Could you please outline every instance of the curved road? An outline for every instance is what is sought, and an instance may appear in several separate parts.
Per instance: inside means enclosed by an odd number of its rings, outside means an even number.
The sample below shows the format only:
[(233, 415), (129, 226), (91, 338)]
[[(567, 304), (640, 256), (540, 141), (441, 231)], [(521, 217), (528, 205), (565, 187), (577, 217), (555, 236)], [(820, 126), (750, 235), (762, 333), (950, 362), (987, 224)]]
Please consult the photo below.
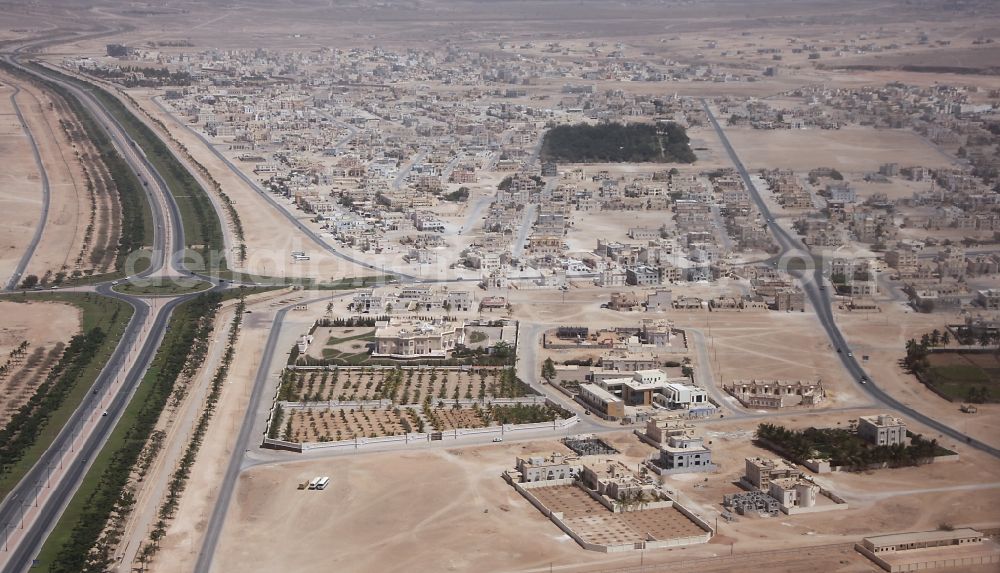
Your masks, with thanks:
[[(26, 570), (77, 490), (93, 460), (102, 449), (146, 372), (161, 342), (172, 311), (178, 305), (198, 294), (170, 299), (154, 313), (148, 303), (142, 299), (112, 291), (110, 283), (95, 286), (98, 294), (123, 300), (133, 307), (134, 313), (118, 345), (86, 396), (48, 448), (20, 482), (0, 504), (0, 523), (6, 540), (10, 531), (22, 529), (16, 540), (9, 543), (10, 551), (3, 555), (2, 573), (14, 573)], [(88, 111), (111, 139), (117, 150), (144, 184), (155, 222), (152, 260), (149, 268), (138, 276), (186, 274), (183, 263), (184, 235), (179, 210), (163, 179), (123, 128), (89, 91), (49, 73), (20, 65), (15, 54), (4, 55), (5, 61), (27, 73), (50, 80), (71, 92)], [(122, 377), (122, 383), (105, 407), (101, 405), (119, 374), (125, 369), (130, 353), (136, 353), (132, 366)], [(28, 519), (22, 519), (28, 506), (36, 510)], [(64, 473), (53, 476), (53, 468), (64, 467)], [(93, 427), (85, 426), (100, 415)], [(40, 495), (44, 487), (48, 495)]]
[[(781, 249), (780, 258), (785, 261), (788, 272), (800, 279), (804, 290), (823, 328), (834, 347), (842, 351), (837, 354), (843, 365), (860, 390), (891, 409), (896, 410), (938, 432), (996, 457), (1000, 457), (1000, 450), (955, 429), (902, 403), (880, 388), (851, 354), (849, 345), (837, 325), (832, 312), (830, 299), (820, 287), (824, 284), (822, 259), (811, 254), (799, 240), (774, 221), (772, 214), (750, 178), (749, 174), (733, 148), (706, 100), (702, 99), (702, 104), (711, 123), (756, 205), (768, 222), (769, 227)], [(800, 266), (805, 270), (797, 270)]]
[(50, 186), (46, 171), (41, 158), (37, 143), (31, 131), (28, 127), (21, 110), (15, 98), (21, 91), (19, 87), (13, 86), (15, 91), (10, 95), (10, 100), (19, 122), (30, 143), (34, 159), (41, 179), (42, 189), (42, 208), (37, 226), (30, 242), (5, 286), (5, 290), (11, 290), (15, 289), (39, 243), (47, 220), (50, 206)]

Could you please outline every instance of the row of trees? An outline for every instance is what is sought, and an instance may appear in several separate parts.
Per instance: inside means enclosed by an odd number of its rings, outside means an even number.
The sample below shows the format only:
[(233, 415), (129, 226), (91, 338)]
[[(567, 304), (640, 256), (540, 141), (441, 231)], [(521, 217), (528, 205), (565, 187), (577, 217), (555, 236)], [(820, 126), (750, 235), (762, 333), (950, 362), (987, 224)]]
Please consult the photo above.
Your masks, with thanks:
[(22, 459), (28, 449), (34, 445), (39, 435), (44, 429), (53, 413), (61, 407), (84, 372), (99, 353), (106, 336), (105, 331), (98, 326), (84, 333), (73, 337), (65, 348), (59, 360), (49, 371), (45, 379), (38, 387), (30, 399), (17, 410), (0, 432), (0, 475), (7, 473), (15, 463)]
[(901, 444), (889, 446), (870, 444), (859, 437), (854, 429), (832, 428), (808, 428), (804, 430), (791, 430), (779, 425), (763, 423), (758, 426), (756, 436), (762, 445), (799, 464), (811, 459), (825, 459), (835, 466), (843, 466), (852, 470), (862, 470), (876, 464), (886, 464), (890, 467), (903, 467), (928, 463), (936, 456), (948, 453), (933, 440), (928, 441), (917, 435), (912, 436), (908, 445)]
[(30, 344), (29, 342), (25, 340), (18, 344), (15, 348), (11, 350), (6, 361), (3, 365), (0, 365), (0, 379), (6, 378), (10, 373), (15, 365), (20, 364), (25, 355)]
[(222, 299), (222, 293), (208, 292), (181, 304), (174, 310), (166, 333), (154, 360), (126, 412), (118, 429), (125, 432), (120, 441), (109, 442), (110, 456), (93, 488), (88, 492), (80, 491), (85, 497), (76, 516), (72, 528), (49, 567), (51, 573), (102, 573), (114, 564), (113, 551), (121, 534), (103, 535), (113, 514), (126, 512), (134, 502), (129, 491), (130, 475), (152, 435), (158, 420), (187, 364), (204, 359), (204, 346), (196, 343), (209, 338), (215, 313)]
[(80, 84), (91, 91), (114, 116), (121, 122), (132, 137), (143, 150), (162, 176), (167, 180), (169, 189), (176, 199), (181, 208), (182, 215), (187, 214), (194, 217), (184, 220), (185, 234), (189, 243), (202, 245), (206, 249), (223, 253), (224, 247), (221, 225), (217, 214), (206, 192), (194, 177), (174, 156), (165, 142), (161, 139), (141, 120), (129, 111), (122, 102), (105, 90), (93, 84), (79, 81), (75, 78), (61, 74), (62, 78), (69, 82)]
[(212, 379), (202, 412), (198, 419), (188, 445), (175, 470), (168, 485), (166, 497), (159, 510), (159, 519), (150, 535), (151, 543), (146, 545), (139, 554), (140, 561), (145, 564), (155, 553), (159, 546), (159, 541), (165, 536), (167, 521), (175, 515), (181, 497), (186, 487), (191, 471), (201, 447), (217, 405), (235, 353), (235, 347), (246, 306), (245, 300), (242, 296), (234, 308), (234, 316), (231, 322), (225, 350), (219, 365)]
[[(115, 261), (115, 270), (121, 270), (129, 254), (142, 248), (148, 233), (152, 233), (152, 226), (145, 209), (145, 193), (140, 182), (114, 147), (106, 133), (101, 129), (75, 96), (59, 84), (33, 76), (21, 75), (54, 93), (65, 102), (82, 127), (85, 134), (96, 150), (118, 195), (118, 200), (121, 210), (121, 229)], [(21, 285), (28, 289), (38, 283), (37, 276), (29, 285), (30, 274)], [(0, 63), (0, 67), (11, 73), (21, 74), (6, 63)]]

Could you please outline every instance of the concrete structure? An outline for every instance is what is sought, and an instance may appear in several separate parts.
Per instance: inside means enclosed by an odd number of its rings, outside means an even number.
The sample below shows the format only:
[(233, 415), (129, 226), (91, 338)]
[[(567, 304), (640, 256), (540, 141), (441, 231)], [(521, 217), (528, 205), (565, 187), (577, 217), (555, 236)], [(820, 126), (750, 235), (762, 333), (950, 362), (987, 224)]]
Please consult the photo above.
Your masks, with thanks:
[(889, 446), (907, 443), (907, 432), (905, 423), (899, 418), (886, 414), (882, 414), (875, 416), (863, 416), (858, 419), (858, 435), (863, 439), (875, 445)]
[(864, 538), (861, 544), (874, 554), (884, 553), (936, 547), (944, 547), (983, 542), (983, 534), (973, 529), (967, 528), (949, 530), (940, 530), (921, 532), (891, 534)]
[(659, 271), (654, 267), (642, 265), (626, 269), (626, 284), (631, 285), (644, 286), (655, 285), (659, 284), (660, 280)]
[(666, 384), (662, 392), (658, 398), (661, 404), (669, 408), (695, 409), (709, 404), (708, 395), (705, 390), (686, 381), (686, 377), (681, 379), (676, 379)]
[(861, 543), (855, 544), (855, 549), (883, 569), (892, 573), (898, 572), (921, 571), (940, 567), (955, 570), (960, 567), (980, 569), (987, 565), (1000, 563), (1000, 551), (995, 542), (989, 541), (981, 532), (968, 528), (961, 529), (891, 534), (864, 538)]
[[(704, 438), (695, 435), (689, 426), (682, 429), (674, 429), (666, 439), (666, 443), (661, 445), (657, 457), (647, 462), (647, 467), (660, 475), (665, 475), (681, 473), (704, 472), (714, 470), (716, 466), (712, 463), (711, 452), (704, 444)], [(657, 421), (650, 420), (647, 426), (647, 435), (650, 431), (650, 425), (656, 431)]]
[(625, 406), (623, 400), (611, 393), (600, 385), (594, 384), (581, 384), (579, 388), (578, 399), (587, 406), (591, 407), (604, 417), (613, 418), (621, 418), (625, 416)]
[(810, 508), (815, 506), (820, 487), (810, 481), (800, 478), (780, 478), (771, 480), (768, 490), (768, 494), (777, 500), (785, 513), (789, 513), (788, 509), (793, 507)]
[(313, 335), (309, 334), (304, 334), (298, 338), (297, 343), (297, 350), (300, 355), (305, 354), (312, 343), (314, 339)]
[(550, 456), (531, 456), (527, 458), (516, 458), (516, 468), (520, 475), (519, 481), (522, 483), (555, 480), (571, 479), (576, 477), (582, 469), (576, 458), (569, 459), (559, 453), (554, 453)]
[(650, 406), (655, 403), (671, 409), (684, 409), (695, 408), (709, 404), (707, 392), (691, 383), (688, 378), (668, 378), (662, 370), (657, 369), (635, 370), (630, 377), (603, 378), (597, 382), (604, 390), (628, 406)]
[(986, 309), (991, 310), (1000, 310), (1000, 289), (985, 289), (977, 291), (976, 298), (977, 303)]
[(769, 491), (771, 481), (779, 479), (796, 478), (802, 477), (802, 471), (783, 461), (777, 461), (767, 458), (753, 457), (755, 458), (745, 458), (745, 474), (741, 480), (748, 487), (764, 491)]
[(377, 321), (375, 334), (376, 346), (373, 357), (411, 358), (424, 357), (446, 358), (456, 345), (464, 343), (464, 323), (460, 321), (439, 321), (429, 322), (404, 320), (399, 322)]
[(724, 496), (723, 505), (734, 510), (741, 515), (747, 515), (754, 511), (761, 516), (774, 516), (778, 515), (780, 509), (778, 501), (766, 493), (752, 489), (751, 491), (728, 495)]
[(726, 392), (739, 400), (742, 405), (749, 408), (781, 408), (799, 405), (806, 405), (811, 406), (820, 403), (825, 397), (825, 391), (821, 381), (811, 382), (775, 380), (737, 380), (722, 387)]

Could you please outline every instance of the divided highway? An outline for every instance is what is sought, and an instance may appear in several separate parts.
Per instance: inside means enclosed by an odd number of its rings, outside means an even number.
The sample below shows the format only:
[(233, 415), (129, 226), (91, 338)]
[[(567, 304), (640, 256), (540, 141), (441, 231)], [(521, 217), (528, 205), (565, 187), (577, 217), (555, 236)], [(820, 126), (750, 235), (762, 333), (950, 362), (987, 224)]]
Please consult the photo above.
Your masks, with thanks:
[(898, 411), (946, 436), (1000, 458), (1000, 450), (955, 429), (902, 403), (880, 388), (851, 354), (849, 345), (837, 325), (832, 312), (831, 300), (820, 287), (824, 284), (822, 259), (811, 254), (800, 241), (775, 221), (768, 207), (753, 183), (747, 170), (740, 160), (706, 100), (702, 98), (701, 102), (711, 123), (731, 160), (761, 213), (765, 218), (771, 231), (781, 250), (779, 260), (784, 262), (789, 272), (800, 280), (805, 293), (832, 345), (841, 351), (838, 356), (844, 367), (859, 389), (887, 407)]
[[(196, 295), (173, 298), (154, 310), (144, 299), (113, 292), (109, 283), (96, 286), (96, 293), (125, 301), (133, 307), (134, 314), (111, 358), (98, 376), (92, 388), (49, 447), (10, 494), (0, 504), (0, 524), (9, 550), (0, 554), (0, 573), (19, 573), (27, 570), (80, 484), (92, 462), (108, 439), (152, 361), (161, 342), (172, 311), (177, 305)], [(145, 186), (155, 225), (151, 263), (147, 270), (137, 276), (179, 276), (187, 273), (183, 266), (184, 232), (179, 210), (163, 179), (119, 123), (91, 92), (48, 72), (21, 65), (16, 54), (26, 46), (14, 53), (3, 55), (4, 61), (26, 73), (54, 82), (74, 95), (107, 134), (118, 151)], [(117, 379), (122, 381), (114, 395), (106, 396)]]

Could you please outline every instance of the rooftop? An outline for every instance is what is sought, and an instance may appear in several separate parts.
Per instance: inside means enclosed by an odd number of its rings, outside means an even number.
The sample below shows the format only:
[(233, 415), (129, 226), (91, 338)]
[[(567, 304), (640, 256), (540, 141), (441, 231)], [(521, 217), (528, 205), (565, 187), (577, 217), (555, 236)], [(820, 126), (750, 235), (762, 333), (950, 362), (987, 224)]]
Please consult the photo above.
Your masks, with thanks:
[(877, 546), (900, 545), (900, 544), (934, 542), (974, 537), (981, 537), (982, 533), (970, 528), (962, 528), (951, 530), (936, 530), (932, 531), (900, 533), (866, 537), (865, 539)]

